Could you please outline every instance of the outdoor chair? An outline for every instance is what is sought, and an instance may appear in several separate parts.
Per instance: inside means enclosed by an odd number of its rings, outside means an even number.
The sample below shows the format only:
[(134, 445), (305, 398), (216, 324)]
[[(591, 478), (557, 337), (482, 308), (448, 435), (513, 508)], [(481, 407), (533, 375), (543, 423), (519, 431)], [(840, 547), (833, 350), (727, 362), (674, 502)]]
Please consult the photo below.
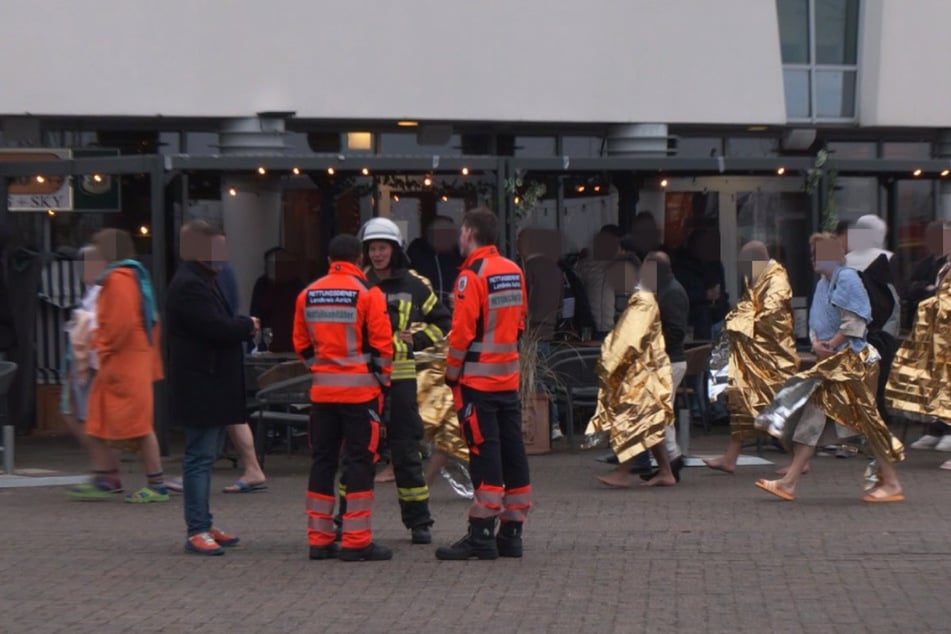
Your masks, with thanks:
[(712, 345), (706, 344), (685, 350), (686, 371), (683, 379), (677, 390), (676, 399), (679, 403), (677, 409), (690, 409), (692, 400), (697, 402), (701, 421), (705, 431), (710, 431), (709, 414), (708, 381), (709, 369), (709, 359), (712, 349)]
[(2, 446), (4, 472), (8, 475), (14, 475), (15, 428), (8, 419), (8, 413), (7, 398), (18, 368), (16, 363), (5, 361), (0, 361), (0, 428), (2, 428), (3, 448)]
[(574, 448), (575, 421), (574, 416), (576, 408), (595, 410), (597, 404), (598, 388), (598, 380), (595, 370), (600, 354), (600, 348), (592, 346), (564, 346), (557, 350), (548, 358), (545, 369), (545, 382), (556, 402), (564, 405), (567, 429), (566, 433), (569, 448)]
[(292, 430), (297, 429), (306, 429), (309, 422), (309, 411), (310, 403), (309, 390), (312, 380), (308, 369), (301, 362), (290, 362), (273, 367), (259, 376), (257, 381), (259, 389), (248, 407), (256, 411), (252, 419), (255, 423), (255, 448), (259, 461), (263, 466), (267, 439), (269, 429), (277, 424), (285, 427), (288, 455), (292, 449)]

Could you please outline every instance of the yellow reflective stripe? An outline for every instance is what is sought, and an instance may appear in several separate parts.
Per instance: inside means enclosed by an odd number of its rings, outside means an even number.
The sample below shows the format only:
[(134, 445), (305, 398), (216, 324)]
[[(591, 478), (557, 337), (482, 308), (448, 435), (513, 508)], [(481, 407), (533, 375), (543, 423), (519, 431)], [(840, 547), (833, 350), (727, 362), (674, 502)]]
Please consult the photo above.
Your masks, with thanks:
[(428, 487), (422, 486), (423, 487), (397, 488), (398, 494), (398, 498), (402, 501), (424, 501), (429, 499), (429, 494)]
[(399, 338), (399, 332), (394, 332), (393, 339), (394, 356), (393, 354), (394, 362), (408, 358), (408, 344)]
[(416, 377), (416, 367), (414, 359), (396, 361), (394, 362), (391, 373), (391, 379), (407, 379)]
[(405, 330), (408, 325), (412, 305), (411, 301), (399, 300), (397, 305), (398, 307), (398, 330)]
[[(342, 482), (338, 482), (337, 491), (339, 496), (341, 497), (345, 497), (346, 493), (346, 485)], [(331, 514), (333, 510), (333, 506), (331, 504), (331, 512), (330, 510)]]
[(421, 307), (421, 310), (424, 315), (428, 314), (433, 308), (436, 304), (438, 300), (434, 293), (430, 292), (427, 298), (423, 303)]
[(433, 342), (437, 342), (441, 340), (444, 335), (442, 331), (439, 327), (434, 324), (428, 324), (424, 327), (423, 331)]

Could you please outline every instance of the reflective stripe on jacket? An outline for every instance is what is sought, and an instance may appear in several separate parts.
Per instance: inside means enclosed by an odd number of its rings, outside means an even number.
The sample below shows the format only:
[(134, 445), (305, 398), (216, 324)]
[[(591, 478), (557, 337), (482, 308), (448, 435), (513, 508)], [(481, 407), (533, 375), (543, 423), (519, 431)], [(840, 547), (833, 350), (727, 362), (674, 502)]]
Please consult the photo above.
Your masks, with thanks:
[(455, 299), (451, 328), (448, 337), (449, 348), (446, 377), (449, 382), (456, 381), (471, 388), (486, 391), (517, 390), (519, 386), (519, 370), (518, 337), (524, 326), (527, 306), (523, 274), (515, 263), (499, 254), (495, 246), (483, 246), (473, 251), (463, 264), (455, 286)]
[[(390, 277), (383, 279), (378, 278), (371, 269), (367, 271), (367, 281), (382, 291), (385, 297), (393, 334), (393, 354), (392, 380), (403, 380), (414, 379), (416, 375), (416, 367), (413, 353), (430, 347), (441, 341), (450, 327), (451, 317), (448, 309), (440, 302), (431, 288), (429, 280), (413, 271), (404, 269), (395, 271)], [(425, 323), (425, 327), (413, 335), (413, 342), (409, 343), (400, 338), (400, 333), (409, 329), (412, 324)]]
[(382, 386), (389, 386), (393, 349), (392, 332), (384, 298), (379, 289), (369, 287), (363, 273), (356, 265), (341, 261), (331, 262), (330, 272), (303, 290), (297, 298), (293, 331), (294, 348), (312, 372), (311, 401), (319, 402), (358, 403), (368, 401), (380, 395)]

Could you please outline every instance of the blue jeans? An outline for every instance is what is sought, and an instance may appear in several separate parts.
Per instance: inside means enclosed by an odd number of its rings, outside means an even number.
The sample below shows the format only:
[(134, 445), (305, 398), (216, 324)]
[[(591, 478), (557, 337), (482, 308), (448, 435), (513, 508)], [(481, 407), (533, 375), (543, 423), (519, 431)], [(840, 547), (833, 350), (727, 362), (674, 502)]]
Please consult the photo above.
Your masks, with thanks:
[(183, 478), (184, 514), (188, 536), (207, 531), (212, 527), (212, 517), (209, 506), (211, 479), (211, 468), (219, 453), (226, 435), (226, 426), (204, 427), (185, 426), (184, 430), (185, 434), (185, 449), (183, 461)]

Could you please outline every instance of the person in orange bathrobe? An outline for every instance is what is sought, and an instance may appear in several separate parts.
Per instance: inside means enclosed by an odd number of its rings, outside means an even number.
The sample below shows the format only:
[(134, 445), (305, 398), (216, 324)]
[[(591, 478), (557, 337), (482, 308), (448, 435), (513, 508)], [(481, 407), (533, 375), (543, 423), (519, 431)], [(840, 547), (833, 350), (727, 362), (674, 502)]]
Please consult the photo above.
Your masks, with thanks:
[[(114, 229), (104, 229), (94, 236), (93, 243), (107, 265), (99, 280), (101, 288), (97, 303), (97, 327), (93, 334), (93, 341), (99, 361), (99, 369), (91, 385), (88, 400), (86, 431), (91, 443), (139, 450), (144, 464), (148, 485), (124, 497), (128, 503), (168, 502), (168, 492), (164, 483), (158, 443), (153, 428), (153, 382), (162, 378), (157, 314), (148, 273), (138, 261), (134, 260), (135, 252), (131, 236), (126, 232)], [(98, 495), (94, 484), (72, 490), (73, 496), (85, 499), (98, 499), (109, 495)], [(95, 470), (108, 470), (119, 465), (94, 465)]]

